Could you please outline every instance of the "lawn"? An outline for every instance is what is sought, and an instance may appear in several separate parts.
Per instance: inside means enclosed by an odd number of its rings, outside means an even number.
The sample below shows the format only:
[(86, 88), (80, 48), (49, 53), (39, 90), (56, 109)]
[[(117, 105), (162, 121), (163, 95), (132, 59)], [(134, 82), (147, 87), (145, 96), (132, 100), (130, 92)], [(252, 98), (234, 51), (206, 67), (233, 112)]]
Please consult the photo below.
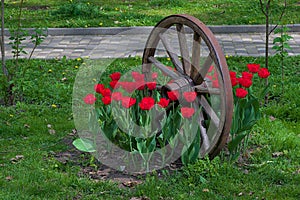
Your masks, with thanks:
[[(109, 1), (99, 0), (64, 0), (58, 1), (50, 0), (46, 1), (28, 0), (24, 0), (22, 12), (21, 23), (23, 27), (109, 27), (120, 26), (124, 27), (129, 26), (152, 26), (165, 17), (172, 14), (189, 14), (198, 18), (206, 24), (210, 25), (265, 24), (265, 19), (260, 9), (260, 5), (258, 0), (253, 1), (245, 0), (152, 0), (127, 0), (121, 1), (113, 0)], [(5, 1), (5, 13), (6, 27), (11, 27), (16, 26), (18, 20), (20, 1), (13, 0)], [(300, 19), (298, 15), (300, 8), (299, 0), (289, 0), (285, 14), (281, 23), (286, 24), (293, 24), (300, 23)], [(271, 2), (271, 23), (276, 24), (282, 9), (284, 8), (283, 0), (277, 0)]]
[[(86, 66), (86, 60), (82, 59), (71, 60), (67, 59), (20, 61), (20, 67), (27, 69), (23, 77), (15, 82), (16, 87), (22, 92), (17, 95), (23, 101), (19, 101), (13, 106), (0, 106), (0, 199), (8, 200), (13, 199), (27, 200), (32, 199), (237, 199), (300, 199), (300, 126), (299, 122), (300, 94), (300, 56), (286, 58), (285, 65), (284, 94), (281, 89), (281, 70), (278, 57), (271, 57), (270, 62), (271, 75), (269, 79), (270, 84), (269, 103), (262, 107), (263, 117), (252, 129), (247, 150), (236, 163), (227, 160), (226, 151), (211, 161), (207, 159), (197, 161), (195, 164), (174, 170), (164, 170), (143, 175), (135, 176), (123, 175), (112, 170), (106, 169), (89, 154), (81, 153), (75, 150), (71, 142), (77, 137), (72, 116), (72, 94), (75, 77), (79, 69)], [(247, 63), (253, 62), (263, 64), (265, 58), (241, 57), (228, 57), (227, 61), (230, 68), (241, 71), (245, 69)], [(109, 66), (109, 70), (120, 69), (124, 71), (141, 63), (141, 58), (117, 59)], [(8, 65), (14, 65), (13, 61), (8, 61)], [(0, 99), (4, 98), (1, 92)]]

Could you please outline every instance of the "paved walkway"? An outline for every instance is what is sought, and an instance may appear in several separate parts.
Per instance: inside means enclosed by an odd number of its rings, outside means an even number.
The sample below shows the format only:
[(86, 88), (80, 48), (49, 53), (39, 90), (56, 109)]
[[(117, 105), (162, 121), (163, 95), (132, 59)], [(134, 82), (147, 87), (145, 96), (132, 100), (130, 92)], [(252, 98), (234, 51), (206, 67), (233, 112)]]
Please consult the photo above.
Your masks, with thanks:
[[(148, 27), (147, 31), (137, 31), (133, 28), (126, 32), (121, 32), (114, 35), (109, 33), (109, 31), (103, 34), (90, 33), (87, 31), (83, 33), (69, 34), (62, 35), (63, 33), (50, 35), (51, 33), (47, 36), (45, 40), (35, 51), (33, 55), (34, 58), (48, 59), (53, 58), (59, 58), (65, 56), (68, 58), (87, 57), (94, 59), (112, 57), (142, 56), (143, 49), (151, 29)], [(264, 32), (257, 32), (217, 33), (219, 32), (214, 33), (220, 44), (225, 55), (242, 56), (264, 56), (265, 40)], [(291, 32), (289, 33), (293, 38), (289, 43), (292, 49), (288, 51), (290, 55), (300, 55), (300, 32)], [(8, 37), (5, 38), (6, 48), (6, 56), (12, 58), (11, 47), (8, 43), (9, 42)], [(25, 51), (30, 52), (33, 46), (29, 41), (25, 40), (22, 44), (27, 44)], [(275, 35), (271, 35), (270, 42), (270, 47), (272, 47), (272, 42)], [(271, 48), (270, 52), (271, 56), (274, 52)]]

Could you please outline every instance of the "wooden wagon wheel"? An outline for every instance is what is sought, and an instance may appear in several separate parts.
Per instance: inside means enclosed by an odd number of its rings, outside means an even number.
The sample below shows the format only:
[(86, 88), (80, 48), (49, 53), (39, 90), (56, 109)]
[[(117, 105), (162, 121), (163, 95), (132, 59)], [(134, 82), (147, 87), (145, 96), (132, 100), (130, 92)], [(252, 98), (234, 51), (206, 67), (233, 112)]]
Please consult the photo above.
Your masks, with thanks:
[[(197, 120), (199, 125), (201, 138), (201, 143), (200, 158), (207, 154), (212, 158), (218, 154), (226, 142), (230, 129), (233, 109), (232, 92), (230, 78), (226, 60), (216, 39), (210, 30), (198, 19), (188, 15), (172, 15), (165, 18), (156, 25), (150, 34), (143, 53), (143, 64), (142, 69), (145, 74), (147, 79), (151, 81), (151, 74), (154, 69), (158, 69), (171, 78), (172, 82), (160, 87), (158, 86), (162, 95), (166, 96), (166, 91), (171, 90), (179, 90), (183, 92), (187, 90), (197, 91), (197, 103), (201, 111)], [(172, 70), (161, 61), (162, 53), (168, 57), (172, 64), (175, 70)]]

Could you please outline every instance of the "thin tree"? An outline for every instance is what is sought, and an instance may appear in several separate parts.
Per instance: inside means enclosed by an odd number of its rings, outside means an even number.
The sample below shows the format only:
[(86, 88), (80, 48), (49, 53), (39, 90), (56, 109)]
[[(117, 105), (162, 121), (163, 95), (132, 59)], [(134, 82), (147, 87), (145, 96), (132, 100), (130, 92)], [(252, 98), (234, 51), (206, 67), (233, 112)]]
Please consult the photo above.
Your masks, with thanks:
[(9, 80), (9, 75), (8, 71), (6, 67), (5, 55), (5, 51), (4, 36), (4, 0), (1, 0), (1, 36), (0, 40), (1, 52), (2, 68), (3, 73), (7, 78), (8, 82)]
[[(270, 24), (271, 12), (270, 14), (271, 8), (271, 1), (273, 0), (264, 0), (264, 3), (263, 0), (259, 0), (260, 4), (261, 10), (265, 17), (265, 41), (266, 39), (265, 48), (265, 67), (268, 68), (269, 60), (269, 39), (272, 32), (277, 28), (278, 24), (278, 23), (271, 29)], [(281, 21), (286, 9), (287, 5), (287, 4), (286, 0), (284, 0), (284, 7), (278, 19), (278, 22), (280, 22)]]
[[(278, 24), (278, 23), (273, 27), (274, 28), (270, 27), (270, 21), (271, 23), (270, 17), (271, 19), (271, 12), (270, 14), (271, 8), (271, 1), (273, 0), (264, 0), (264, 3), (263, 0), (259, 0), (260, 4), (261, 10), (265, 17), (265, 57), (265, 67), (268, 68), (269, 68), (269, 39), (272, 32), (277, 28)], [(278, 19), (278, 21), (279, 23), (281, 21), (286, 9), (287, 5), (286, 0), (284, 0), (284, 7)], [(268, 92), (265, 97), (265, 104), (269, 103), (268, 102)], [(266, 81), (266, 87), (269, 84), (268, 79)]]

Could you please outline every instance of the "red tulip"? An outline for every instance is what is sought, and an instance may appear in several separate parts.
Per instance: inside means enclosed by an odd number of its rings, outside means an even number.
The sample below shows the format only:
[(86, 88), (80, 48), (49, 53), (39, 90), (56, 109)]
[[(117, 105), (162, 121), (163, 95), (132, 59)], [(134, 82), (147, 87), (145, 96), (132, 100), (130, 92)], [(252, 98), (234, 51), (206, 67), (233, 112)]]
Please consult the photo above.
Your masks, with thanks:
[(242, 78), (246, 78), (252, 80), (253, 76), (253, 74), (248, 72), (242, 72)]
[(111, 102), (111, 97), (109, 96), (105, 96), (101, 99), (104, 105), (109, 105)]
[(249, 88), (252, 84), (252, 80), (251, 79), (240, 77), (242, 78), (238, 78), (238, 80), (239, 84), (246, 88)]
[(156, 82), (150, 82), (146, 83), (146, 84), (149, 90), (153, 90), (156, 89)]
[(236, 88), (236, 95), (238, 98), (242, 98), (246, 97), (248, 93), (247, 90), (246, 90), (243, 88)]
[(155, 102), (155, 100), (151, 97), (144, 97), (139, 104), (139, 107), (143, 110), (149, 110), (154, 106)]
[(105, 87), (103, 84), (97, 84), (94, 86), (94, 90), (98, 93), (101, 94), (101, 91), (106, 88)]
[(115, 72), (110, 75), (111, 80), (118, 81), (120, 79), (121, 75), (121, 73), (119, 72)]
[(106, 88), (102, 90), (101, 93), (103, 97), (107, 96), (111, 96), (111, 90), (108, 88)]
[(247, 64), (247, 66), (248, 70), (252, 73), (257, 73), (259, 71), (260, 67), (260, 65), (259, 64), (249, 63), (251, 64)]
[(270, 73), (267, 68), (261, 68), (258, 72), (258, 76), (261, 78), (267, 78), (270, 74)]
[(195, 92), (184, 92), (183, 95), (186, 101), (188, 102), (192, 102), (196, 99), (197, 95), (197, 93)]
[(97, 98), (93, 95), (95, 94), (88, 94), (83, 98), (85, 99), (83, 99), (86, 104), (90, 104), (90, 105), (95, 103), (96, 99)]
[(134, 98), (129, 97), (125, 96), (126, 97), (122, 97), (122, 106), (125, 108), (129, 108), (133, 106), (136, 102), (136, 99)]
[(159, 102), (157, 103), (160, 107), (164, 108), (168, 106), (170, 101), (170, 100), (165, 98), (161, 98)]
[(178, 100), (179, 96), (179, 92), (177, 91), (168, 91), (167, 94), (170, 100), (174, 101)]
[(145, 77), (145, 75), (138, 72), (135, 72), (135, 71), (131, 73), (133, 78), (136, 82), (140, 81), (144, 81)]
[(112, 99), (113, 100), (118, 101), (122, 100), (122, 93), (120, 92), (113, 92), (111, 97)]
[(181, 113), (184, 118), (191, 118), (193, 115), (195, 111), (194, 108), (184, 107), (181, 108)]

